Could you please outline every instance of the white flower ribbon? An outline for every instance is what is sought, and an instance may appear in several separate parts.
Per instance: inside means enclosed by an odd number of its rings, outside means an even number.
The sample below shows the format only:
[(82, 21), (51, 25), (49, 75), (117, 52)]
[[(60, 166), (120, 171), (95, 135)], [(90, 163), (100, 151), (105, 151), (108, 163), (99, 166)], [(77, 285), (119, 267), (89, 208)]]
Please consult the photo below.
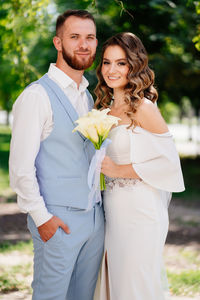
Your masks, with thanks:
[(88, 185), (90, 189), (90, 191), (88, 199), (88, 205), (87, 210), (90, 210), (94, 205), (94, 204), (102, 201), (101, 199), (100, 182), (101, 164), (105, 156), (107, 147), (111, 142), (111, 140), (107, 138), (102, 144), (99, 150), (96, 150), (95, 154), (92, 159), (90, 165), (88, 173)]

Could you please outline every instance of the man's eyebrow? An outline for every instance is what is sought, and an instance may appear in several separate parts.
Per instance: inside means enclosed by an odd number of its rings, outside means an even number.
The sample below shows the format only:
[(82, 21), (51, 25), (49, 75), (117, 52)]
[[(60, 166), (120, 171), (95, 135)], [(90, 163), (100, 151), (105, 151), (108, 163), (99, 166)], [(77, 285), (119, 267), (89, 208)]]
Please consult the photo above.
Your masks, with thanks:
[[(72, 36), (70, 35), (75, 35), (78, 36), (82, 34), (77, 33), (71, 33), (68, 35)], [(87, 34), (87, 36), (97, 37), (95, 36), (97, 35), (90, 33), (92, 34)]]

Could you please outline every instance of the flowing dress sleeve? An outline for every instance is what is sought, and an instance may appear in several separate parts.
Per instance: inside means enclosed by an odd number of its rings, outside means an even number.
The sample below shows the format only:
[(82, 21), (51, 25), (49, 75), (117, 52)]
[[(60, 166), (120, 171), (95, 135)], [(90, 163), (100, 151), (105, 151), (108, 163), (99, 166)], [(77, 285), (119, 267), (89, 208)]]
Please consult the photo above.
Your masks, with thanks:
[(155, 134), (148, 131), (140, 127), (136, 127), (133, 129), (129, 129), (131, 146), (131, 162), (135, 171), (140, 177), (143, 181), (152, 186), (161, 190), (171, 192), (181, 192), (185, 190), (179, 156), (176, 149), (171, 133), (169, 132), (162, 134)]

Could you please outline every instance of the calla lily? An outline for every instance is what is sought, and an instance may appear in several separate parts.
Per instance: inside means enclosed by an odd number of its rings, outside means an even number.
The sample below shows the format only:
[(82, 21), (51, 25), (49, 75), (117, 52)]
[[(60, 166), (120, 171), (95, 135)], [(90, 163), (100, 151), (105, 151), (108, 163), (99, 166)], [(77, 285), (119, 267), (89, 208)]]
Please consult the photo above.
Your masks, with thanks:
[[(74, 122), (78, 124), (79, 125), (74, 128), (73, 132), (78, 131), (91, 141), (96, 149), (100, 149), (101, 145), (103, 142), (107, 137), (112, 126), (118, 124), (119, 118), (109, 115), (107, 114), (110, 110), (108, 107), (107, 109), (101, 110), (92, 109), (88, 114), (82, 117), (81, 117)], [(105, 182), (104, 175), (100, 173), (100, 186), (101, 190), (105, 189)]]
[(78, 131), (87, 138), (89, 139), (89, 135), (86, 130), (79, 125), (77, 126), (76, 126), (72, 132)]
[(90, 125), (86, 130), (88, 134), (89, 138), (93, 143), (97, 144), (99, 142), (99, 138), (96, 128), (94, 126)]

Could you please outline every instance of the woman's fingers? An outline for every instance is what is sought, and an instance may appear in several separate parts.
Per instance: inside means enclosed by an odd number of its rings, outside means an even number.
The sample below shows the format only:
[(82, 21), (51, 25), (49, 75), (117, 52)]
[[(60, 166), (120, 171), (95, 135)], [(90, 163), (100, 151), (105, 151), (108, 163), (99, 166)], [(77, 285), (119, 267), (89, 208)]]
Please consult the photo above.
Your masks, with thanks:
[(116, 177), (116, 167), (117, 165), (113, 162), (111, 158), (107, 156), (106, 155), (103, 161), (102, 160), (101, 168), (101, 172), (105, 175), (111, 177)]

